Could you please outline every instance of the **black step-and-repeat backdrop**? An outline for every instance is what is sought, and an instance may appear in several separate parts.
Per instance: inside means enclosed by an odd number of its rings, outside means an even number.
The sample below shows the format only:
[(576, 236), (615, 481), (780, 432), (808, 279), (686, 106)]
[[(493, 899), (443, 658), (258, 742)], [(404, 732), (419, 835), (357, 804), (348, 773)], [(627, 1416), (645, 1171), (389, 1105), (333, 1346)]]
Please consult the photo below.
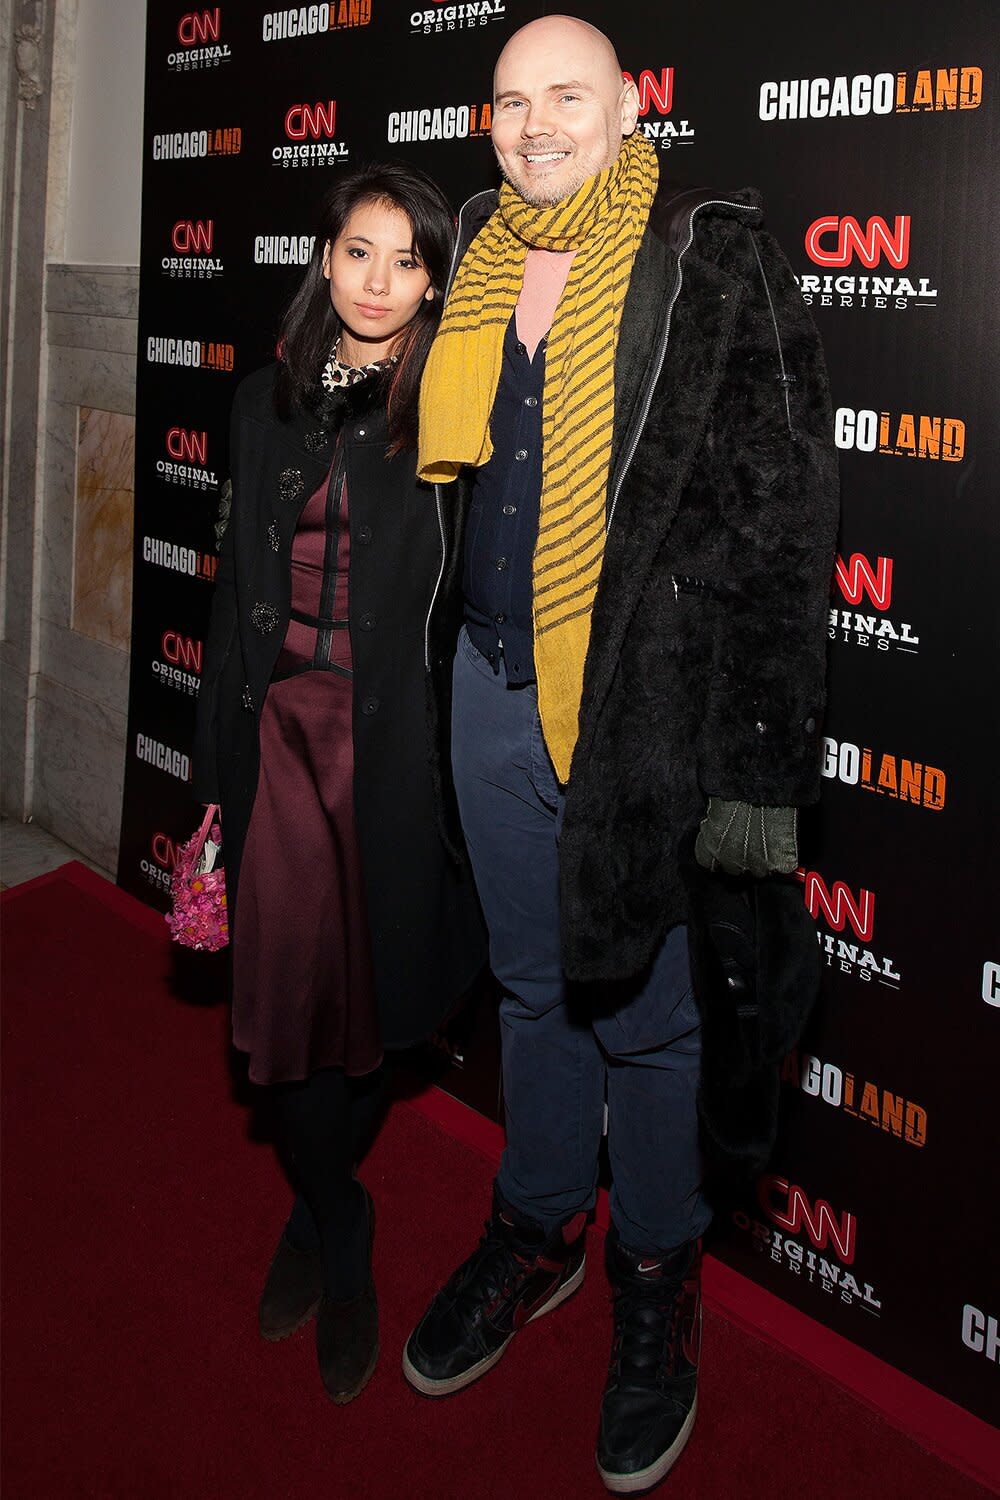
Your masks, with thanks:
[[(977, 1414), (995, 1418), (1000, 1358), (995, 1209), (996, 1063), (1000, 1021), (1000, 931), (993, 874), (998, 811), (995, 676), (998, 455), (994, 323), (1000, 279), (993, 197), (1000, 142), (995, 8), (991, 0), (879, 0), (853, 11), (782, 0), (658, 8), (640, 0), (578, 1), (575, 11), (610, 32), (642, 98), (641, 129), (658, 146), (663, 174), (719, 189), (756, 184), (824, 339), (831, 370), (843, 480), (843, 525), (829, 608), (831, 679), (821, 807), (806, 820), (802, 881), (827, 971), (824, 999), (801, 1049), (786, 1061), (783, 1128), (772, 1171), (722, 1225), (717, 1252), (771, 1291)], [(176, 849), (194, 826), (188, 755), (216, 553), (212, 526), (227, 467), (227, 417), (235, 382), (271, 357), (281, 310), (310, 255), (312, 206), (336, 174), (372, 158), (403, 157), (430, 171), (457, 205), (495, 179), (489, 134), (492, 61), (515, 27), (553, 7), (521, 1), (347, 0), (272, 9), (245, 0), (188, 12), (173, 0), (149, 0), (138, 388), (134, 609), (129, 739), (119, 883), (163, 908)], [(451, 1087), (476, 1101), (495, 1097), (496, 1054), (481, 1023), (453, 1035)]]

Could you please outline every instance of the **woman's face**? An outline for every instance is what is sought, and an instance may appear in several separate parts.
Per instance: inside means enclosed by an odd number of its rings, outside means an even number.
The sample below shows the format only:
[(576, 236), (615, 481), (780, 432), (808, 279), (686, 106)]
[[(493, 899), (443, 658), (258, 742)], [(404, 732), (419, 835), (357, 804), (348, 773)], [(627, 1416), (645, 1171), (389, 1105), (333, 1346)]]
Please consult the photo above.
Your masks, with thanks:
[(410, 323), (424, 299), (432, 300), (434, 294), (427, 271), (412, 250), (412, 227), (407, 216), (398, 208), (380, 201), (360, 204), (349, 217), (335, 242), (326, 246), (322, 270), (330, 284), (331, 302), (342, 324), (340, 358), (345, 364), (361, 365), (387, 357), (399, 333)]

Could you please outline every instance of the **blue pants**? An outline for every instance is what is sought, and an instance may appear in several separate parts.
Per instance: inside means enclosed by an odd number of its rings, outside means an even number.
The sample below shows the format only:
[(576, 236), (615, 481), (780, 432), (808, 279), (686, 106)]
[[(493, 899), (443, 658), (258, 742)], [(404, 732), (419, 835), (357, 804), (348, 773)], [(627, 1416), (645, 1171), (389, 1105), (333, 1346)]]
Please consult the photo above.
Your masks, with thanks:
[(649, 970), (627, 986), (569, 986), (561, 969), (557, 856), (564, 798), (543, 741), (534, 684), (507, 687), (502, 661), (497, 675), (462, 630), (454, 667), (453, 750), (455, 784), (472, 866), (489, 929), (491, 965), (503, 989), (500, 1015), (507, 1143), (496, 1182), (509, 1205), (550, 1228), (594, 1203), (606, 1100), (612, 1176), (611, 1215), (624, 1243), (640, 1253), (671, 1249), (705, 1231), (711, 1213), (702, 1194), (696, 1108), (701, 1028), (691, 987), (685, 928), (670, 929)]

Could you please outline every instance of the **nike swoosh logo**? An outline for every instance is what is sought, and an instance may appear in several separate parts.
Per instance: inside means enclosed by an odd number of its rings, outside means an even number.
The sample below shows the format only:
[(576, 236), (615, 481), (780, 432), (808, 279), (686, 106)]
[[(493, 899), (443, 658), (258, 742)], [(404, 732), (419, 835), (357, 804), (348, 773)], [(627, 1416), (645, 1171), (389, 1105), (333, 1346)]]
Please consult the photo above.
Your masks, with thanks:
[(557, 1285), (557, 1280), (553, 1280), (529, 1303), (520, 1300), (513, 1309), (512, 1322), (515, 1331), (520, 1329), (548, 1299), (555, 1292)]
[(682, 1327), (682, 1349), (685, 1358), (690, 1365), (697, 1368), (699, 1360), (701, 1337), (701, 1326), (700, 1305), (696, 1298), (692, 1318), (684, 1320)]

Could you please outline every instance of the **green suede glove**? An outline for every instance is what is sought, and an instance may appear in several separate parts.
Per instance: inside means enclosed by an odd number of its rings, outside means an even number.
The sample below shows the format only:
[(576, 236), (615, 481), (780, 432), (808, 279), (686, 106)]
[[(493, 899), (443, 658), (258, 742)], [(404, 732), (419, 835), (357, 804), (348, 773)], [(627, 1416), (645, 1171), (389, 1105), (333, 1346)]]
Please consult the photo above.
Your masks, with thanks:
[(754, 807), (748, 804), (711, 797), (694, 846), (698, 864), (711, 871), (720, 868), (729, 875), (747, 874), (759, 878), (771, 873), (790, 874), (797, 868), (797, 809), (781, 807)]

